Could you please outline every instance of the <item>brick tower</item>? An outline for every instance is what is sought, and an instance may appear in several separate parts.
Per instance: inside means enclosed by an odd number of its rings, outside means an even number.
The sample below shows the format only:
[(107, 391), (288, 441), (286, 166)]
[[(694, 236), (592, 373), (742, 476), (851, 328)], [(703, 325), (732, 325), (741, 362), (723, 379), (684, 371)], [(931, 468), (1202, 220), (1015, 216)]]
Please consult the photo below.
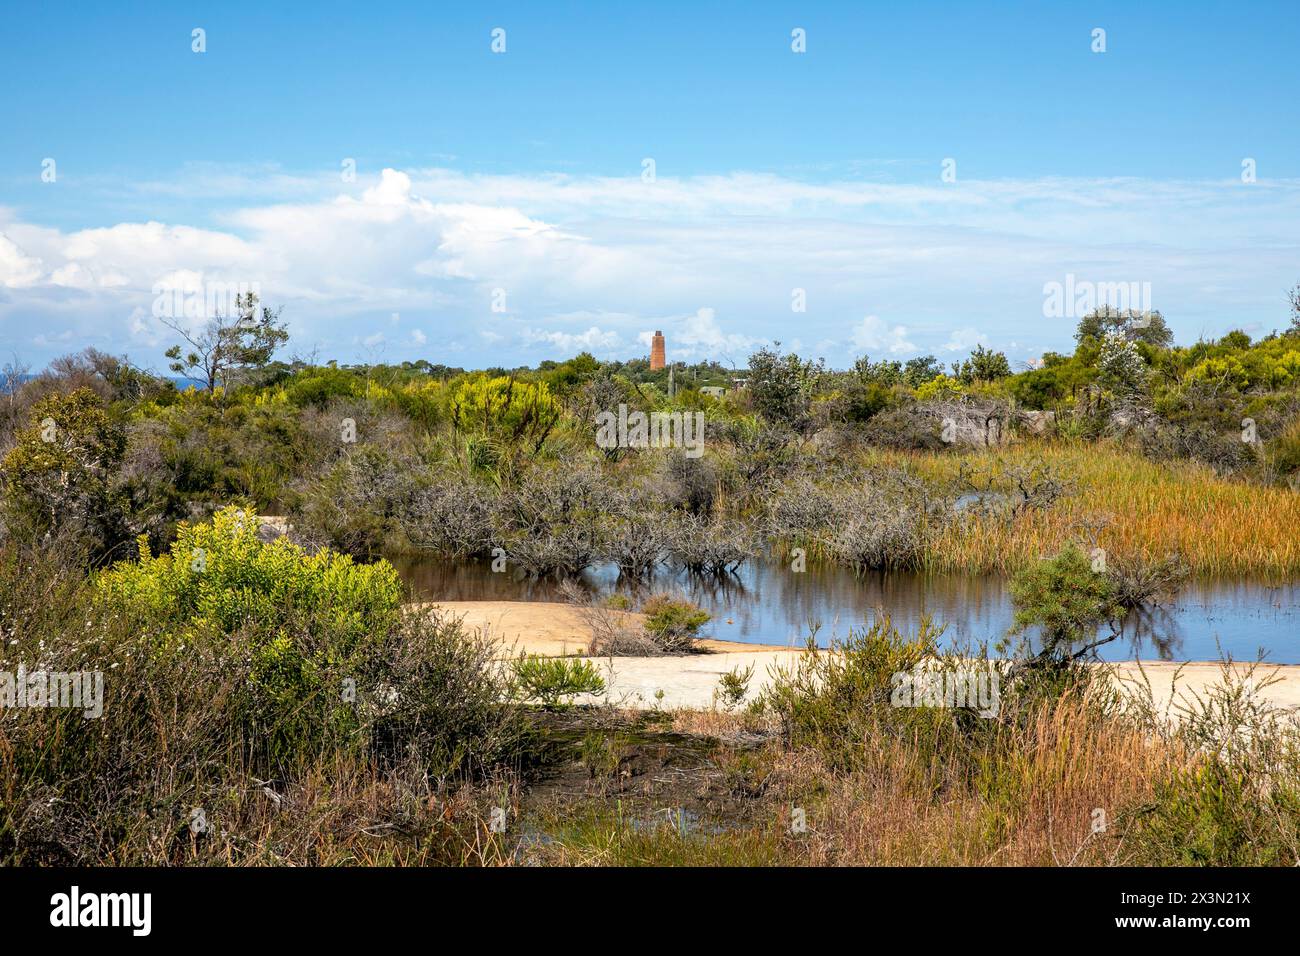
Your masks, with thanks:
[(653, 336), (650, 359), (650, 370), (659, 370), (664, 368), (666, 364), (665, 349), (665, 340), (661, 331), (656, 330)]

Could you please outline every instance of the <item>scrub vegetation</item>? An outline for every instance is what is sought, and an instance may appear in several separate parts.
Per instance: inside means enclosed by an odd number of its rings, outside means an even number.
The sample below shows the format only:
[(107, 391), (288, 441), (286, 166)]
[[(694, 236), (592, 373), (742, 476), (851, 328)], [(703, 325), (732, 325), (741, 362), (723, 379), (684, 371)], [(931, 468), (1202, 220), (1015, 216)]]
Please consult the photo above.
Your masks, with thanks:
[[(846, 372), (768, 347), (737, 372), (709, 363), (651, 372), (646, 361), (602, 362), (587, 354), (533, 368), (466, 370), (430, 364), (346, 366), (276, 359), (287, 338), (278, 313), (248, 298), (246, 321), (211, 327), (168, 352), (182, 383), (90, 349), (33, 376), (13, 367), (0, 380), (0, 672), (103, 672), (103, 716), (41, 705), (0, 707), (0, 862), (15, 864), (1032, 864), (1295, 864), (1300, 853), (1300, 752), (1294, 727), (1263, 707), (1240, 671), (1176, 720), (1141, 695), (1121, 695), (1092, 658), (1124, 611), (1164, 599), (1191, 574), (1257, 574), (1285, 580), (1300, 570), (1300, 312), (1284, 332), (1176, 346), (1161, 316), (1095, 312), (1080, 322), (1074, 351), (1020, 371), (986, 348), (947, 368), (929, 356), (902, 363), (861, 358)], [(604, 562), (637, 580), (662, 563), (720, 576), (761, 554), (874, 570), (909, 569), (1010, 574), (1017, 621), (1011, 634), (988, 636), (1006, 656), (944, 650), (937, 625), (903, 635), (886, 620), (825, 650), (811, 645), (796, 667), (749, 695), (750, 673), (732, 673), (713, 712), (628, 714), (603, 701), (600, 670), (588, 662), (508, 657), (460, 624), (412, 605), (389, 559), (414, 555), (503, 562), (521, 574), (565, 579)], [(600, 653), (686, 653), (708, 615), (674, 595), (650, 595), (638, 635), (620, 630), (620, 609), (589, 602), (582, 612), (608, 624)], [(677, 448), (599, 447), (592, 422), (616, 408), (703, 416), (704, 455)], [(974, 659), (1000, 687), (997, 708), (898, 704), (898, 674), (956, 677)]]

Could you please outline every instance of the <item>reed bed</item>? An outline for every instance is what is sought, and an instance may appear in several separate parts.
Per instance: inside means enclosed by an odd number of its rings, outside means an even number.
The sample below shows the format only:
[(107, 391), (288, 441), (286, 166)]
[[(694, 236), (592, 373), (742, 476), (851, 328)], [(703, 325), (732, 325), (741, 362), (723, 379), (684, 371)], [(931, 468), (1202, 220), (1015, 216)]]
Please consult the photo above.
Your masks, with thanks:
[[(768, 749), (752, 759), (771, 783), (749, 821), (683, 833), (668, 820), (660, 825), (628, 817), (626, 807), (591, 802), (579, 807), (551, 808), (534, 821), (549, 836), (544, 845), (533, 849), (539, 861), (551, 865), (1024, 866), (1109, 866), (1140, 862), (1125, 841), (1137, 812), (1150, 805), (1161, 782), (1198, 760), (1176, 741), (1155, 739), (1135, 722), (1105, 718), (1097, 702), (1085, 694), (1040, 703), (1024, 721), (1005, 726), (959, 766), (906, 737), (877, 736), (865, 742), (870, 751), (853, 771), (837, 770), (817, 748)], [(792, 808), (800, 808), (807, 829), (795, 833), (790, 826)]]
[(1193, 573), (1202, 576), (1250, 575), (1275, 580), (1294, 578), (1300, 571), (1300, 495), (1286, 487), (1265, 487), (1219, 476), (1206, 466), (1184, 462), (1155, 462), (1105, 443), (1087, 444), (1027, 444), (996, 451), (949, 454), (888, 452), (877, 456), (882, 463), (909, 468), (936, 481), (954, 480), (962, 461), (983, 468), (1042, 460), (1074, 483), (1071, 492), (1047, 511), (1029, 511), (1010, 523), (978, 518), (947, 528), (933, 540), (922, 559), (925, 569), (937, 572), (1010, 573), (1043, 556), (1055, 554), (1068, 540), (1086, 538), (1091, 522), (1104, 519), (1096, 543), (1114, 557), (1180, 555)]
[(982, 771), (964, 785), (952, 786), (938, 793), (916, 783), (926, 776), (915, 749), (902, 740), (889, 741), (887, 758), (876, 762), (871, 772), (837, 776), (808, 767), (807, 785), (828, 782), (816, 815), (814, 836), (800, 852), (798, 862), (813, 865), (876, 865), (1021, 866), (1114, 865), (1128, 862), (1120, 837), (1132, 809), (1150, 800), (1157, 782), (1190, 759), (1180, 747), (1157, 744), (1130, 723), (1098, 719), (1096, 709), (1081, 699), (1068, 699), (1041, 707), (1024, 726), (1009, 727), (988, 752)]

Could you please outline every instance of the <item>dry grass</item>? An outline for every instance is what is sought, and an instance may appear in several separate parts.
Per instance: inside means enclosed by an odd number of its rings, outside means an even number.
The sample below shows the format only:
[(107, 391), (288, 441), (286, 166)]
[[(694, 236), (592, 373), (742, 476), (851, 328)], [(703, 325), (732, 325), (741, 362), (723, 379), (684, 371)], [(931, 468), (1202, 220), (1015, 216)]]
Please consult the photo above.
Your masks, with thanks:
[(935, 791), (923, 782), (931, 778), (914, 748), (898, 738), (884, 743), (870, 770), (837, 776), (800, 754), (795, 762), (807, 787), (825, 786), (825, 797), (809, 815), (810, 834), (797, 862), (813, 865), (1112, 865), (1125, 862), (1123, 842), (1114, 824), (1131, 808), (1150, 798), (1156, 783), (1186, 759), (1181, 749), (1156, 742), (1131, 724), (1097, 719), (1096, 709), (1084, 700), (1066, 700), (1040, 708), (1023, 728), (1005, 728), (1016, 739), (1003, 741), (974, 780)]
[(671, 712), (670, 730), (677, 733), (720, 738), (726, 738), (758, 731), (774, 729), (771, 719), (761, 715), (755, 715), (744, 709), (729, 711), (716, 709), (710, 710), (680, 709)]
[[(904, 737), (885, 735), (869, 740), (861, 768), (847, 773), (831, 767), (814, 748), (785, 749), (776, 742), (737, 760), (768, 782), (743, 823), (722, 821), (717, 829), (684, 836), (672, 825), (652, 826), (627, 819), (628, 806), (591, 800), (551, 811), (534, 820), (549, 836), (537, 859), (549, 865), (1042, 866), (1124, 865), (1135, 861), (1125, 837), (1134, 816), (1177, 769), (1196, 766), (1196, 756), (1178, 742), (1145, 732), (1138, 722), (1103, 716), (1097, 701), (1069, 695), (1062, 700), (1044, 701), (1025, 719), (1007, 724), (963, 770), (934, 765), (934, 752)], [(750, 729), (739, 715), (682, 714), (674, 717), (673, 730), (723, 738)], [(807, 832), (790, 832), (795, 809), (803, 811)], [(728, 768), (725, 747), (716, 766)]]
[(1217, 476), (1209, 468), (1192, 463), (1157, 463), (1103, 442), (1084, 445), (1031, 443), (996, 451), (949, 454), (884, 452), (877, 459), (896, 466), (906, 465), (934, 480), (953, 480), (962, 461), (989, 468), (999, 459), (1013, 464), (1041, 458), (1074, 482), (1073, 492), (1047, 511), (1025, 513), (1008, 526), (993, 520), (976, 520), (947, 530), (932, 543), (923, 562), (929, 571), (1009, 573), (1042, 556), (1057, 553), (1090, 519), (1109, 519), (1099, 538), (1099, 545), (1117, 557), (1181, 555), (1193, 573), (1203, 575), (1258, 575), (1278, 579), (1300, 573), (1300, 539), (1293, 530), (1300, 525), (1300, 495), (1287, 488), (1264, 487)]
[[(338, 755), (308, 767), (292, 782), (259, 779), (256, 775), (232, 776), (189, 797), (182, 814), (138, 812), (118, 830), (112, 843), (99, 848), (93, 862), (101, 866), (465, 866), (501, 865), (511, 863), (505, 844), (489, 827), (491, 806), (501, 805), (517, 813), (519, 786), (504, 776), (499, 782), (434, 788), (420, 771), (381, 771), (364, 761)], [(115, 817), (95, 821), (107, 829), (116, 822)], [(202, 802), (202, 816), (189, 812), (193, 803)]]

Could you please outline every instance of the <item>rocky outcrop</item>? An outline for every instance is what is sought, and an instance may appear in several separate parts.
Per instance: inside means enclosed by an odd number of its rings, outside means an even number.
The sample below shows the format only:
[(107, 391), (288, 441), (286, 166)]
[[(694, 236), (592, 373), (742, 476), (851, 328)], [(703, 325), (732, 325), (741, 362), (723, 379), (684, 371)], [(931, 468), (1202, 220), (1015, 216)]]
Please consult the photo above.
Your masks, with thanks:
[(269, 543), (278, 538), (287, 536), (291, 533), (292, 527), (285, 516), (273, 516), (261, 515), (259, 518), (258, 539), (264, 543)]
[(1018, 413), (1020, 430), (1026, 434), (1040, 436), (1051, 434), (1056, 428), (1056, 415), (1055, 411), (1025, 410)]

